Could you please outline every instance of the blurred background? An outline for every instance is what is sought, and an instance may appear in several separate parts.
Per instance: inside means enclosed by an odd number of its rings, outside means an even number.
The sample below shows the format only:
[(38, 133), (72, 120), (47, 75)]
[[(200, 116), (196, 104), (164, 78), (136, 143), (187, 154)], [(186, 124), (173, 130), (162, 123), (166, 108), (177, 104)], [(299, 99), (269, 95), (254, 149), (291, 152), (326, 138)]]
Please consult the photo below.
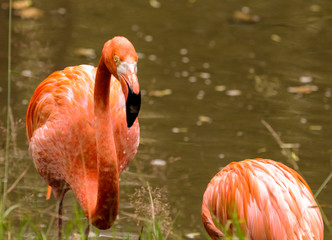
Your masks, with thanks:
[[(121, 175), (120, 190), (120, 216), (111, 230), (99, 232), (106, 239), (130, 235), (137, 236), (142, 229), (136, 222), (133, 194), (148, 183), (151, 189), (162, 189), (158, 194), (165, 207), (172, 231), (180, 238), (206, 239), (200, 215), (203, 193), (211, 178), (223, 167), (233, 161), (259, 157), (273, 159), (298, 170), (315, 193), (331, 172), (332, 142), (332, 67), (332, 2), (319, 0), (306, 1), (302, 0), (285, 1), (233, 0), (145, 0), (139, 1), (117, 0), (82, 1), (74, 0), (43, 1), (32, 0), (15, 7), (12, 20), (12, 38), (11, 149), (8, 186), (20, 179), (8, 196), (8, 204), (13, 205), (18, 203), (25, 207), (14, 210), (10, 215), (13, 222), (20, 222), (26, 214), (39, 231), (46, 232), (55, 213), (55, 199), (45, 201), (46, 185), (38, 174), (29, 155), (24, 123), (27, 105), (37, 85), (51, 73), (69, 66), (84, 64), (97, 65), (103, 44), (115, 35), (123, 35), (133, 43), (139, 55), (138, 76), (142, 92), (142, 105), (139, 117), (141, 132), (141, 143), (136, 157)], [(3, 169), (6, 125), (7, 82), (8, 8), (8, 3), (2, 0), (0, 14), (0, 108), (1, 148), (0, 165)], [(332, 183), (328, 183), (317, 198), (328, 219), (332, 221)], [(75, 214), (75, 199), (72, 192), (66, 195), (64, 211), (68, 218)], [(36, 233), (32, 229), (26, 236), (34, 237)], [(326, 239), (332, 239), (331, 235), (326, 231)]]

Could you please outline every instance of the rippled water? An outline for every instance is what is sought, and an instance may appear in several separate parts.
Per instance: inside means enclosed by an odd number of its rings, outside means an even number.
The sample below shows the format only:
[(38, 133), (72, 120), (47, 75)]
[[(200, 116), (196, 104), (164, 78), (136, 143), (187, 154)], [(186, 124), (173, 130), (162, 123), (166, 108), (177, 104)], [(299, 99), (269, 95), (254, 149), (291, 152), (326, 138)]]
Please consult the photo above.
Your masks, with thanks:
[[(145, 180), (153, 187), (164, 187), (171, 209), (175, 230), (182, 235), (194, 232), (203, 232), (200, 216), (202, 196), (209, 181), (219, 169), (231, 162), (256, 157), (270, 158), (292, 166), (271, 134), (262, 123), (263, 118), (278, 133), (284, 143), (290, 143), (299, 159), (296, 165), (315, 193), (331, 170), (332, 129), (331, 124), (332, 69), (331, 26), (332, 3), (325, 1), (247, 1), (245, 6), (242, 1), (221, 0), (155, 1), (76, 1), (47, 1), (34, 0), (34, 6), (42, 10), (45, 15), (36, 20), (13, 17), (13, 71), (12, 108), (15, 119), (24, 121), (28, 102), (36, 86), (50, 73), (70, 65), (87, 64), (97, 65), (103, 43), (114, 35), (124, 35), (132, 42), (139, 53), (138, 75), (143, 96), (140, 116), (141, 134), (141, 144), (136, 158), (121, 177), (120, 218), (115, 224), (116, 229), (137, 234), (140, 230), (132, 219), (124, 213), (133, 213), (134, 209), (129, 202), (129, 197), (142, 183), (138, 181), (137, 172), (146, 174)], [(28, 173), (13, 191), (10, 200), (13, 204), (18, 200), (26, 204), (28, 212), (42, 211), (55, 202), (43, 200), (46, 186), (38, 175), (28, 154), (24, 125), (17, 122), (17, 149), (21, 156), (11, 164), (10, 179), (12, 183), (29, 165)], [(1, 12), (0, 58), (0, 77), (1, 121), (5, 122), (7, 51), (7, 34), (8, 14), (4, 3)], [(318, 200), (328, 218), (332, 219), (332, 186), (330, 182), (319, 196)], [(246, 20), (234, 19), (234, 11), (247, 12), (250, 8), (250, 14), (259, 16), (259, 21), (250, 23)], [(77, 53), (77, 48), (90, 48), (97, 56), (80, 57)], [(65, 206), (72, 206), (74, 201), (73, 194), (67, 194)], [(48, 222), (49, 215), (33, 215), (37, 222), (40, 216)]]

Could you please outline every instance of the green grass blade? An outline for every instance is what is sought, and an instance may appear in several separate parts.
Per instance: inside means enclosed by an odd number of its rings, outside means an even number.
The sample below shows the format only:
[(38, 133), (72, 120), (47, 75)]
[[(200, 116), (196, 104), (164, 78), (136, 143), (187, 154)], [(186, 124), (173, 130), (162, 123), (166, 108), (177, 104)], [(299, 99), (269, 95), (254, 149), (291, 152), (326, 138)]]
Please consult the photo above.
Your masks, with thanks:
[(321, 185), (317, 191), (316, 192), (314, 196), (315, 200), (317, 198), (320, 193), (330, 180), (332, 177), (332, 171), (329, 175)]
[(5, 219), (11, 212), (12, 211), (20, 206), (21, 205), (17, 204), (11, 206), (7, 209), (6, 210), (3, 215), (3, 219)]
[(6, 193), (7, 191), (8, 173), (9, 149), (10, 141), (10, 113), (9, 115), (10, 108), (11, 88), (11, 38), (12, 18), (12, 2), (13, 1), (9, 0), (9, 17), (8, 44), (8, 77), (7, 81), (8, 87), (7, 93), (8, 91), (7, 98), (7, 121), (6, 130), (7, 128), (6, 134), (6, 138), (5, 157), (5, 161), (4, 176), (3, 183), (4, 181), (3, 188), (3, 197), (2, 201), (1, 216), (4, 212), (6, 201), (7, 194)]

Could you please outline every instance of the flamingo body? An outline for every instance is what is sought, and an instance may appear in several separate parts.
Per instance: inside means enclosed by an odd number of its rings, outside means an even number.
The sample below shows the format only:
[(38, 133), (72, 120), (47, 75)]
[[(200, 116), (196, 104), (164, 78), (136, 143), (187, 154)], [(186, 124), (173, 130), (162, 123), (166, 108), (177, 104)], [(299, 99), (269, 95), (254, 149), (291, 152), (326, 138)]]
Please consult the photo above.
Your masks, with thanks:
[[(261, 159), (249, 159), (239, 162), (234, 162), (229, 164), (213, 177), (207, 188), (203, 197), (202, 212), (202, 217), (205, 228), (210, 236), (215, 240), (220, 239), (225, 235), (219, 227), (213, 222), (214, 216), (221, 226), (226, 226), (227, 222), (232, 219), (232, 215), (236, 214), (239, 220), (242, 231), (247, 239), (259, 240), (268, 239), (275, 239), (279, 240), (288, 239), (308, 239), (323, 240), (323, 223), (321, 214), (310, 189), (306, 182), (297, 172), (282, 164), (271, 160)], [(231, 231), (235, 229), (231, 227)]]
[[(36, 89), (29, 103), (26, 119), (26, 126), (29, 145), (29, 150), (39, 174), (52, 188), (57, 199), (71, 188), (87, 216), (96, 227), (103, 229), (109, 228), (117, 215), (118, 201), (118, 175), (135, 156), (139, 143), (139, 126), (137, 118), (138, 110), (132, 125), (128, 128), (126, 117), (126, 101), (129, 97), (129, 86), (135, 86), (136, 94), (139, 90), (136, 73), (130, 72), (130, 79), (117, 71), (116, 64), (119, 65), (120, 61), (137, 62), (136, 52), (130, 42), (122, 37), (116, 37), (105, 44), (98, 68), (86, 65), (65, 68), (64, 70), (55, 72), (45, 79)], [(123, 84), (124, 80), (130, 84)]]

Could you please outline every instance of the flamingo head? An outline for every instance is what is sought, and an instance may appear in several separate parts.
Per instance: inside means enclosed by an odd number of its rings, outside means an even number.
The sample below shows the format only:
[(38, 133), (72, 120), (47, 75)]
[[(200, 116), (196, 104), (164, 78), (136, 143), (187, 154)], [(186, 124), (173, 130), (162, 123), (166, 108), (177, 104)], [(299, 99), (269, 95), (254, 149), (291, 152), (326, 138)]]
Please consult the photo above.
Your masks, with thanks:
[(126, 108), (127, 124), (128, 128), (132, 126), (136, 119), (138, 115), (140, 109), (141, 99), (140, 89), (137, 76), (137, 62), (138, 58), (134, 47), (130, 41), (124, 37), (115, 37), (104, 44), (103, 53), (105, 63), (112, 75), (116, 77), (120, 81), (122, 88), (126, 101)]

